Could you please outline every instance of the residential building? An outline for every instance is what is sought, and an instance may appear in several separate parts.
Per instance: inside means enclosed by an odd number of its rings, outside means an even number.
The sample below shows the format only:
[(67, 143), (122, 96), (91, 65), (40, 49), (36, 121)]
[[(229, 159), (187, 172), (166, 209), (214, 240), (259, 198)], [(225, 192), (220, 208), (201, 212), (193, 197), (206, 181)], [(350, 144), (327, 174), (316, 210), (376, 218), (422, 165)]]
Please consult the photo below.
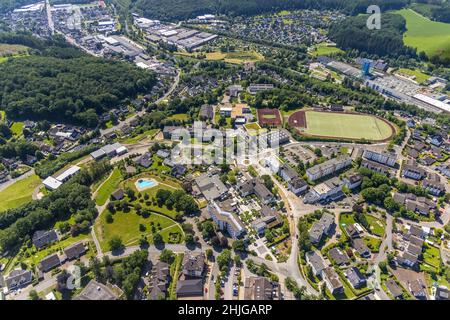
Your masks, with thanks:
[(325, 268), (325, 263), (323, 259), (319, 254), (314, 251), (310, 251), (305, 254), (306, 259), (307, 263), (311, 266), (312, 271), (315, 276), (319, 276)]
[(182, 279), (178, 280), (176, 290), (177, 298), (191, 298), (196, 297), (203, 296), (203, 279), (201, 278), (198, 278), (194, 279)]
[(44, 231), (46, 230), (41, 230), (37, 231), (33, 234), (32, 241), (36, 248), (39, 249), (54, 242), (58, 241), (58, 236), (56, 230)]
[(426, 176), (426, 172), (424, 169), (420, 168), (416, 162), (411, 160), (407, 160), (405, 164), (402, 166), (402, 170), (401, 172), (403, 177), (409, 178), (415, 180), (421, 180)]
[(185, 276), (202, 278), (203, 274), (203, 273), (205, 265), (205, 255), (202, 253), (193, 253), (187, 252), (184, 256), (182, 266), (183, 264), (182, 272)]
[(270, 90), (274, 88), (274, 85), (272, 84), (250, 84), (247, 90), (250, 94), (254, 95), (261, 91)]
[(228, 189), (223, 183), (220, 179), (220, 177), (216, 174), (213, 175), (206, 173), (195, 179), (195, 182), (198, 187), (199, 191), (202, 193), (206, 200), (213, 201), (219, 199), (223, 199), (227, 196)]
[(342, 169), (347, 167), (351, 165), (352, 161), (350, 157), (344, 155), (327, 161), (307, 169), (306, 174), (310, 181), (315, 181), (324, 177), (335, 173)]
[(296, 195), (298, 196), (307, 191), (308, 187), (308, 184), (303, 179), (299, 178), (294, 178), (288, 182), (288, 189)]
[(324, 234), (326, 235), (330, 235), (333, 229), (335, 219), (334, 215), (325, 212), (320, 219), (320, 220), (315, 222), (311, 228), (309, 232), (309, 237), (312, 243), (319, 243), (321, 240)]
[(385, 282), (385, 285), (389, 292), (394, 298), (395, 299), (401, 299), (403, 296), (403, 291), (394, 280), (390, 279)]
[(81, 256), (87, 251), (85, 243), (82, 241), (81, 241), (69, 246), (64, 249), (64, 253), (67, 260), (70, 260), (77, 259)]
[(166, 296), (170, 278), (170, 266), (164, 262), (159, 261), (154, 265), (153, 265), (149, 282), (148, 293), (149, 291), (149, 296), (151, 300), (160, 300), (165, 298)]
[(282, 179), (286, 182), (290, 182), (290, 181), (295, 179), (299, 177), (298, 176), (297, 172), (288, 165), (287, 164), (283, 164), (280, 169), (279, 174)]
[(62, 263), (61, 262), (57, 253), (55, 253), (47, 256), (41, 260), (38, 266), (39, 270), (43, 271), (41, 272), (46, 272), (60, 265)]
[(328, 251), (329, 256), (336, 264), (340, 266), (349, 264), (351, 261), (346, 252), (341, 251), (341, 249), (337, 247), (335, 247)]
[(4, 283), (8, 290), (13, 290), (29, 284), (32, 280), (32, 272), (29, 270), (15, 269), (17, 270), (12, 270), (4, 279)]
[(427, 192), (435, 196), (439, 196), (446, 193), (445, 185), (439, 182), (434, 181), (427, 179), (423, 181), (422, 186)]
[(227, 208), (224, 206), (221, 207), (219, 204), (214, 201), (208, 204), (207, 210), (213, 220), (217, 225), (220, 230), (225, 231), (234, 239), (241, 237), (245, 234), (246, 230), (244, 225), (240, 219), (234, 211), (234, 208)]
[(343, 181), (346, 186), (351, 190), (352, 190), (360, 186), (362, 182), (362, 178), (360, 174), (356, 173), (356, 174), (349, 175), (349, 176), (344, 178)]
[(355, 267), (353, 267), (348, 269), (345, 273), (346, 277), (354, 289), (358, 289), (366, 285), (366, 279), (364, 275), (362, 275), (360, 271)]
[(352, 239), (352, 244), (353, 248), (357, 251), (360, 256), (364, 258), (370, 258), (371, 254), (371, 252), (370, 250), (365, 243), (363, 239), (359, 238), (355, 238), (357, 239)]
[(369, 160), (385, 165), (392, 167), (395, 167), (397, 159), (397, 155), (394, 153), (389, 152), (385, 151), (381, 152), (377, 152), (369, 150), (365, 150), (363, 156), (365, 159)]
[(325, 282), (327, 287), (333, 295), (342, 293), (344, 290), (344, 288), (339, 276), (336, 272), (333, 267), (328, 267), (322, 270), (322, 278), (323, 278)]
[(337, 177), (332, 178), (323, 183), (317, 185), (311, 188), (309, 193), (304, 197), (304, 203), (311, 204), (318, 202), (328, 201), (330, 200), (335, 201), (341, 198), (345, 197), (345, 194), (341, 191), (344, 186), (344, 182)]
[(281, 300), (281, 293), (279, 284), (275, 283), (264, 277), (250, 277), (245, 280), (244, 289), (244, 300), (254, 300), (258, 301), (265, 300)]

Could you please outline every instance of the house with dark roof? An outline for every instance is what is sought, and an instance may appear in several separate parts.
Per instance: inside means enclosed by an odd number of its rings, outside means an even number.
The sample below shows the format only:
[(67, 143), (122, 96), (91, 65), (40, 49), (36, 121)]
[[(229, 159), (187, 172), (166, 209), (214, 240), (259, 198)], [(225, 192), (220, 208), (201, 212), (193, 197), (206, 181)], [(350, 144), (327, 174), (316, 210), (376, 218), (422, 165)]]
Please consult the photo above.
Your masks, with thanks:
[(408, 288), (411, 293), (416, 299), (421, 300), (426, 300), (427, 298), (426, 287), (424, 283), (419, 279), (415, 279), (417, 280), (409, 281), (408, 284)]
[(203, 104), (205, 105), (202, 105), (199, 112), (199, 116), (200, 120), (204, 121), (208, 120), (212, 120), (214, 117), (214, 110), (212, 106), (208, 104)]
[(445, 194), (446, 188), (445, 190), (445, 185), (439, 182), (434, 181), (427, 179), (423, 181), (422, 186), (427, 192), (435, 196), (439, 196), (443, 194)]
[(194, 297), (203, 296), (203, 279), (201, 278), (198, 278), (194, 279), (182, 279), (178, 280), (176, 290), (177, 298), (190, 298)]
[(49, 255), (42, 259), (39, 264), (38, 267), (42, 272), (46, 272), (60, 265), (61, 263), (60, 259), (57, 253), (55, 253), (50, 255)]
[(323, 213), (319, 221), (316, 221), (311, 228), (309, 232), (309, 237), (312, 243), (319, 243), (321, 240), (324, 234), (326, 235), (330, 235), (333, 230), (335, 218), (335, 216), (329, 213), (325, 212), (326, 213)]
[(346, 277), (354, 289), (358, 289), (366, 285), (366, 277), (355, 267), (353, 267), (348, 269), (345, 273)]
[(82, 241), (81, 241), (65, 248), (64, 251), (65, 255), (67, 260), (77, 259), (81, 256), (87, 251), (85, 243)]
[(116, 190), (111, 194), (111, 198), (114, 200), (119, 201), (117, 200), (122, 200), (124, 198), (125, 194), (123, 189), (118, 189)]
[(264, 300), (281, 300), (281, 294), (280, 287), (277, 283), (273, 282), (268, 279), (264, 277), (250, 277), (246, 279), (244, 286), (244, 300), (255, 300), (259, 301)]
[(365, 243), (363, 239), (359, 238), (355, 238), (357, 239), (352, 239), (352, 244), (353, 248), (357, 251), (360, 256), (366, 258), (370, 258), (371, 254), (371, 252), (370, 250)]
[(298, 177), (293, 179), (288, 182), (288, 189), (296, 195), (298, 196), (307, 191), (308, 187), (308, 184), (302, 179)]
[(349, 264), (351, 261), (346, 252), (344, 252), (337, 247), (334, 247), (328, 252), (329, 256), (333, 262), (340, 266)]
[(310, 265), (314, 275), (318, 276), (321, 275), (322, 270), (325, 268), (325, 263), (323, 259), (319, 254), (314, 251), (310, 251), (305, 254), (306, 262)]
[(333, 267), (328, 267), (322, 270), (322, 277), (324, 280), (328, 289), (329, 289), (332, 294), (339, 294), (343, 292), (344, 288), (339, 276), (336, 272)]
[(394, 280), (390, 279), (385, 282), (385, 285), (389, 292), (394, 298), (395, 299), (401, 299), (403, 296), (403, 291)]
[(205, 257), (204, 253), (193, 253), (187, 252), (184, 256), (182, 266), (183, 264), (182, 273), (186, 276), (193, 277), (197, 277), (201, 278), (203, 275), (203, 273), (205, 265)]
[(166, 296), (170, 278), (170, 269), (169, 271), (170, 266), (164, 262), (158, 261), (152, 268), (149, 284), (148, 290), (149, 292), (149, 296), (151, 300), (157, 300), (164, 299)]
[(139, 157), (134, 160), (135, 163), (145, 168), (148, 168), (153, 164), (152, 155), (150, 152), (148, 152)]
[(33, 244), (34, 244), (37, 249), (41, 249), (43, 247), (54, 242), (58, 241), (58, 236), (56, 231), (54, 230), (47, 231), (43, 230), (39, 230), (34, 233), (32, 239)]
[(13, 290), (18, 288), (29, 284), (32, 280), (32, 272), (29, 270), (15, 269), (17, 270), (12, 270), (4, 279), (4, 283), (8, 290)]

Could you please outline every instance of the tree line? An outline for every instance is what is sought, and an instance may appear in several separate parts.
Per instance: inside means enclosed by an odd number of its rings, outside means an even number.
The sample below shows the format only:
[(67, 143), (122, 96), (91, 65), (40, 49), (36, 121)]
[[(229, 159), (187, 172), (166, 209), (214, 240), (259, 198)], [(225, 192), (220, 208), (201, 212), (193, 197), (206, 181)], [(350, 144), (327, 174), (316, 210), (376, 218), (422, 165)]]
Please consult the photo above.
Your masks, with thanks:
[[(0, 65), (0, 72), (2, 76), (0, 80), (0, 109), (5, 110), (10, 119), (30, 119), (39, 120), (44, 119), (52, 121), (69, 122), (94, 127), (99, 123), (98, 115), (120, 106), (126, 99), (142, 94), (148, 93), (156, 82), (155, 74), (149, 71), (144, 71), (129, 63), (118, 61), (112, 61), (88, 56), (76, 49), (62, 44), (57, 40), (48, 42), (33, 39), (28, 36), (8, 35), (2, 38), (7, 43), (27, 44), (37, 50), (29, 57), (18, 59), (10, 59)], [(44, 45), (50, 45), (45, 49), (41, 49)]]

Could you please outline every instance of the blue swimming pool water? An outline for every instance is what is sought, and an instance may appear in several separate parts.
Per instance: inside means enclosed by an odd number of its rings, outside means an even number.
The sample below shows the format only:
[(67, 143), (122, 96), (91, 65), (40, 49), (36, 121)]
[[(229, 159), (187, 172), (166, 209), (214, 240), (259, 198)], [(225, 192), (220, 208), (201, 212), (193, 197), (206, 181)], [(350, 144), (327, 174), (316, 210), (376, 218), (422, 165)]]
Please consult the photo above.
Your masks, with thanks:
[(141, 188), (145, 188), (152, 187), (156, 185), (156, 181), (152, 180), (139, 180), (137, 183), (138, 187)]

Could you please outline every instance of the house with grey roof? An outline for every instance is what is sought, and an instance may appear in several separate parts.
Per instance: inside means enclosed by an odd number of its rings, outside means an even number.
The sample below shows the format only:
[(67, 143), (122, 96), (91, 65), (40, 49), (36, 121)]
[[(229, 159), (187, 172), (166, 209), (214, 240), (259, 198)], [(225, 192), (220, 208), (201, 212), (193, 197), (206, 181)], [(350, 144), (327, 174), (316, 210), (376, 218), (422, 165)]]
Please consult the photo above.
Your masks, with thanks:
[(331, 213), (324, 212), (321, 217), (320, 220), (315, 222), (311, 228), (309, 232), (309, 237), (312, 243), (319, 243), (321, 240), (324, 234), (329, 235), (333, 228), (335, 219), (334, 215), (330, 214)]
[(366, 277), (355, 267), (353, 267), (346, 270), (345, 275), (348, 280), (354, 289), (358, 289), (366, 285)]
[(195, 179), (195, 182), (201, 193), (202, 193), (206, 200), (213, 201), (219, 199), (223, 199), (227, 196), (228, 189), (223, 183), (220, 179), (219, 175), (215, 174), (213, 175), (206, 173)]
[(57, 253), (53, 253), (55, 254), (51, 254), (42, 259), (39, 264), (38, 267), (42, 272), (46, 272), (60, 265), (61, 263), (60, 259)]
[(336, 247), (335, 247), (330, 250), (329, 251), (328, 253), (331, 259), (332, 260), (338, 265), (340, 266), (349, 264), (351, 261), (346, 252), (343, 252), (340, 248)]
[(185, 276), (202, 278), (201, 277), (203, 276), (203, 272), (205, 267), (205, 257), (204, 253), (193, 253), (187, 252), (184, 256), (182, 266), (183, 264), (182, 272)]
[(13, 270), (5, 277), (4, 278), (4, 284), (8, 289), (9, 290), (13, 290), (18, 288), (29, 284), (32, 280), (32, 272), (29, 270), (15, 269), (17, 270)]
[(178, 280), (176, 290), (177, 298), (191, 298), (196, 297), (203, 296), (204, 287), (203, 284), (203, 279), (201, 278), (197, 278), (193, 279), (182, 279)]
[(307, 262), (311, 267), (314, 275), (318, 276), (321, 275), (322, 270), (326, 267), (323, 259), (319, 254), (314, 251), (310, 251), (305, 254), (305, 257)]
[(56, 230), (51, 230), (47, 231), (43, 230), (38, 230), (33, 234), (32, 241), (36, 248), (39, 249), (54, 242), (58, 241), (58, 236)]

